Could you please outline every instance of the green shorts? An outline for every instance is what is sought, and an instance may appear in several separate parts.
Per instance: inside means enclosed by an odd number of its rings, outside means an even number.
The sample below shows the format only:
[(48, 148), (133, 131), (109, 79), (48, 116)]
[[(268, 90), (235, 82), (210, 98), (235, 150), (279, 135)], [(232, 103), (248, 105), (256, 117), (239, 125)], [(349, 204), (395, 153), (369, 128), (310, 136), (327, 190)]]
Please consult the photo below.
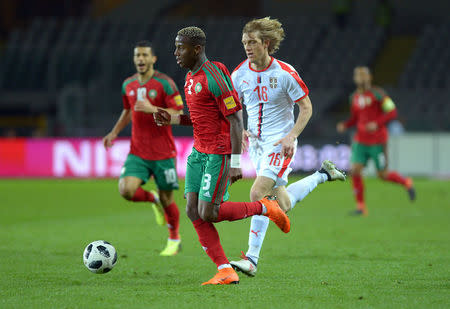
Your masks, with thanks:
[(174, 190), (179, 188), (177, 175), (175, 165), (175, 159), (173, 158), (162, 160), (145, 160), (133, 154), (128, 154), (127, 158), (122, 168), (120, 178), (131, 176), (140, 178), (145, 184), (153, 174), (158, 189), (166, 191)]
[(229, 194), (227, 190), (229, 184), (228, 175), (230, 167), (229, 159), (229, 155), (210, 154), (200, 153), (194, 147), (187, 160), (187, 164), (185, 184), (185, 194), (192, 192), (199, 194), (198, 198), (205, 201), (218, 204), (229, 199)]
[(384, 144), (366, 145), (357, 142), (353, 142), (352, 146), (352, 150), (351, 163), (359, 163), (365, 166), (370, 158), (371, 159), (374, 160), (377, 170), (382, 170), (386, 169), (387, 165), (386, 154), (386, 148)]

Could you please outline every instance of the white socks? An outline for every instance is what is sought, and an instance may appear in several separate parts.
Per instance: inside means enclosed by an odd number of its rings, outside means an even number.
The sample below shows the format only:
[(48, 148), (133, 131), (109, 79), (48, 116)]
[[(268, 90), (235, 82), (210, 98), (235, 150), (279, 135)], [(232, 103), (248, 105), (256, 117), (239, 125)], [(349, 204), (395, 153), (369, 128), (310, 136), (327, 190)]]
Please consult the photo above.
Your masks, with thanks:
[[(320, 184), (328, 180), (328, 176), (324, 173), (316, 172), (288, 186), (287, 190), (291, 203), (291, 209), (294, 208), (295, 204), (303, 199)], [(265, 216), (253, 216), (251, 220), (251, 224), (249, 236), (249, 248), (246, 254), (246, 256), (251, 258), (255, 263), (258, 263), (259, 256), (266, 232), (269, 225), (269, 218)], [(264, 209), (262, 213), (265, 213)]]
[(328, 176), (324, 173), (321, 173), (317, 171), (315, 173), (304, 178), (292, 184), (287, 187), (287, 191), (291, 202), (291, 209), (300, 201), (302, 200), (311, 192), (316, 188), (318, 184), (322, 183), (328, 180)]
[(249, 236), (249, 248), (246, 254), (246, 256), (250, 257), (255, 263), (258, 263), (259, 256), (266, 232), (269, 225), (269, 218), (265, 216), (253, 216), (251, 220), (251, 224)]

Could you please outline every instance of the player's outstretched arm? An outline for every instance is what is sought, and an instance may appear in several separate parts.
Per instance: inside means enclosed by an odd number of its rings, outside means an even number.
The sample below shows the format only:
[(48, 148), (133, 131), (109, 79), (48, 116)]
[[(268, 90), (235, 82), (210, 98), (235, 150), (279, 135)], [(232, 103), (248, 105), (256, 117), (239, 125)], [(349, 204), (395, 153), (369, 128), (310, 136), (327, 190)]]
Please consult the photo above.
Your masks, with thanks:
[(158, 108), (156, 113), (153, 114), (154, 116), (155, 121), (158, 126), (164, 126), (173, 124), (177, 125), (192, 126), (192, 122), (189, 116), (190, 115), (186, 115), (174, 114), (172, 115), (166, 110), (159, 108)]
[(298, 117), (294, 126), (288, 134), (283, 138), (274, 144), (274, 146), (281, 144), (282, 146), (281, 154), (286, 157), (292, 157), (294, 153), (295, 141), (302, 132), (303, 131), (312, 115), (312, 105), (309, 96), (307, 96), (297, 102), (300, 108), (300, 112)]
[(230, 134), (232, 151), (230, 165), (230, 171), (229, 176), (232, 183), (242, 178), (242, 172), (240, 162), (242, 146), (243, 125), (242, 114), (242, 110), (228, 116), (227, 117), (230, 124)]
[(108, 148), (112, 146), (114, 139), (116, 139), (118, 135), (131, 121), (131, 113), (130, 109), (123, 109), (123, 110), (120, 116), (112, 130), (103, 138), (103, 144), (105, 148)]

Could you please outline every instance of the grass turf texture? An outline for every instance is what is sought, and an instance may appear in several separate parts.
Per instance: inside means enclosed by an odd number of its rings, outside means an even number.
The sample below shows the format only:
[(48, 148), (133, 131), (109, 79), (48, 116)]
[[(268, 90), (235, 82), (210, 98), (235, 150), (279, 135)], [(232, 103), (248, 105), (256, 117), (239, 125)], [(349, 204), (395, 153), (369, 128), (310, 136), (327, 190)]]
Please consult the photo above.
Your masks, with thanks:
[[(407, 199), (406, 193), (401, 187), (374, 180), (366, 180), (369, 218), (347, 216), (354, 206), (350, 183), (335, 183), (321, 185), (290, 213), (293, 229), (286, 236), (271, 223), (263, 249), (257, 276), (253, 279), (240, 274), (240, 285), (200, 287), (201, 283), (214, 275), (216, 268), (201, 248), (194, 230), (184, 212), (184, 202), (181, 191), (176, 193), (176, 200), (180, 208), (183, 251), (176, 257), (162, 258), (157, 254), (165, 246), (167, 229), (155, 225), (152, 210), (144, 203), (135, 204), (124, 201), (117, 193), (117, 180), (1, 180), (0, 235), (0, 308), (100, 308), (168, 307), (225, 308), (245, 307), (250, 308), (296, 307), (337, 308), (369, 307), (412, 308), (446, 307), (450, 305), (450, 201), (449, 182), (440, 181), (416, 180), (418, 199), (413, 205)], [(95, 275), (88, 271), (82, 263), (82, 252), (89, 241), (103, 239), (112, 243), (118, 251), (119, 257), (116, 267), (107, 275)], [(246, 250), (250, 219), (237, 222), (224, 222), (217, 225), (225, 251), (230, 259), (237, 259), (241, 250)], [(248, 200), (251, 181), (246, 179), (232, 186), (230, 192), (233, 200)]]

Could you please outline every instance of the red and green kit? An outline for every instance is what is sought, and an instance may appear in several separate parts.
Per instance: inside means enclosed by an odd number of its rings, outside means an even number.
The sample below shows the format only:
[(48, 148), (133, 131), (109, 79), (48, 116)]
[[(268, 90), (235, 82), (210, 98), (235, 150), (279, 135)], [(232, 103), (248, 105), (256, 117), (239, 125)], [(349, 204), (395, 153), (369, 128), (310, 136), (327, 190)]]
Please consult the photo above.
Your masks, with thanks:
[[(356, 126), (357, 131), (354, 137), (354, 141), (365, 145), (386, 144), (388, 137), (388, 132), (386, 126), (388, 122), (396, 118), (397, 114), (394, 102), (392, 100), (383, 90), (377, 87), (372, 87), (371, 89), (361, 92), (356, 91), (350, 96), (351, 112), (351, 118), (345, 122), (346, 128)], [(377, 129), (371, 132), (366, 129), (366, 125), (371, 122), (375, 122), (377, 125)]]
[(154, 74), (147, 82), (141, 83), (138, 78), (138, 73), (128, 78), (123, 82), (122, 91), (123, 105), (124, 109), (131, 109), (132, 115), (132, 135), (130, 153), (146, 160), (162, 160), (176, 157), (176, 150), (173, 138), (171, 126), (157, 126), (154, 120), (153, 114), (149, 114), (134, 111), (134, 106), (137, 101), (147, 98), (153, 106), (178, 110), (183, 110), (183, 101), (175, 84), (171, 78), (156, 70)]

